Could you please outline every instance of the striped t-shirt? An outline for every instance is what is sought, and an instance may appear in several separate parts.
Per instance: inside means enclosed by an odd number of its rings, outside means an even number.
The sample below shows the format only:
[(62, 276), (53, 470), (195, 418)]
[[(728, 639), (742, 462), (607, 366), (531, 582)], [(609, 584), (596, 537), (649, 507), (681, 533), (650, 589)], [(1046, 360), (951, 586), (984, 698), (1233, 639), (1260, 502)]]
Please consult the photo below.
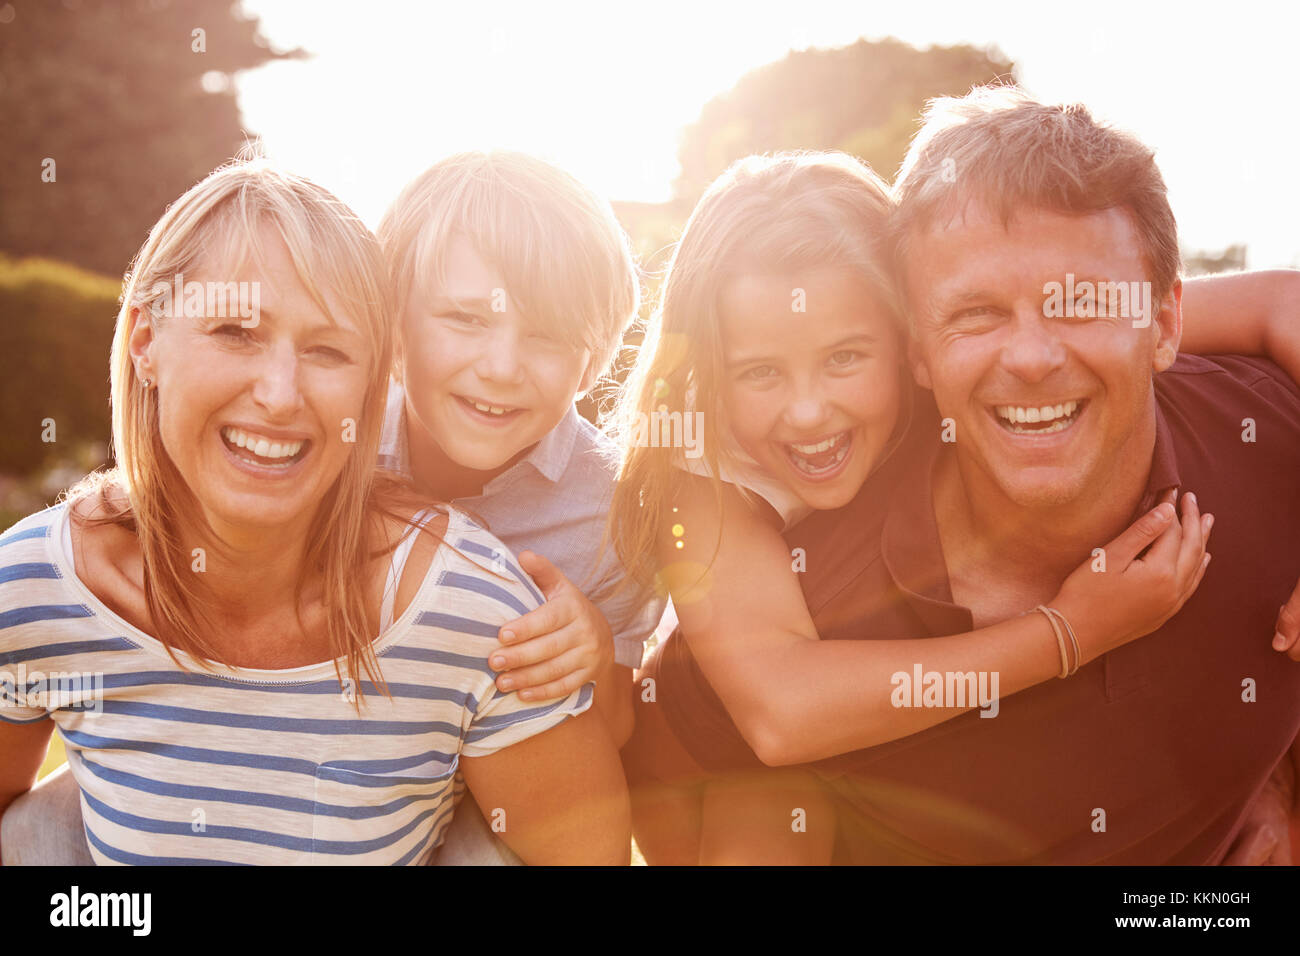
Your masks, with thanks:
[(458, 797), (457, 758), (486, 755), (541, 732), (590, 707), (594, 688), (589, 684), (564, 699), (537, 704), (497, 690), (487, 661), (501, 625), (540, 605), (544, 600), (504, 546), (460, 511), (451, 510), (445, 545), (439, 548), (413, 602), (373, 645), (390, 696), (363, 680), (360, 716), (350, 686), (340, 686), (332, 661), (278, 671), (212, 665), (206, 671), (178, 651), (187, 668), (177, 667), (161, 643), (131, 625), (98, 600), (74, 573), (66, 503), (28, 517), (0, 537), (0, 720), (21, 723), (53, 718), (66, 748), (71, 771), (79, 786), (87, 840), (99, 864), (295, 864), (316, 863), (420, 864), (440, 844)]

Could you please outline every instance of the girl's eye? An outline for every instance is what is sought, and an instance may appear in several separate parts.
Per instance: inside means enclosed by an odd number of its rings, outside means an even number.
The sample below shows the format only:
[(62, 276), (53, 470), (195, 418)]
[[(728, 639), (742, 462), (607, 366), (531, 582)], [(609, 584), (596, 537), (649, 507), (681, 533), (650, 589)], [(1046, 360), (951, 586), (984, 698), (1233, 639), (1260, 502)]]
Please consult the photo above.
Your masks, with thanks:
[(347, 363), (351, 361), (350, 357), (342, 351), (331, 347), (319, 346), (310, 350), (328, 360), (341, 363)]
[(763, 365), (750, 368), (743, 372), (741, 377), (753, 381), (760, 381), (772, 378), (777, 374), (776, 370), (770, 366)]
[(484, 324), (482, 320), (479, 316), (470, 313), (458, 312), (446, 313), (443, 317), (448, 319), (458, 324), (469, 326), (476, 326)]

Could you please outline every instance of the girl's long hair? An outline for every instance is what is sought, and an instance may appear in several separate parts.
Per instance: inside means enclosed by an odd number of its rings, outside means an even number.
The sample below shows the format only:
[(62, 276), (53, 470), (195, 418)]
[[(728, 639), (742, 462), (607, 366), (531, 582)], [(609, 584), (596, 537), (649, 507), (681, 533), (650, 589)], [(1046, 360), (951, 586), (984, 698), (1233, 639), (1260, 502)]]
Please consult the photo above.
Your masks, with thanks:
[(672, 500), (686, 473), (673, 463), (679, 451), (645, 440), (654, 415), (702, 413), (702, 454), (721, 506), (721, 471), (732, 465), (721, 396), (724, 363), (718, 304), (721, 288), (738, 275), (837, 265), (855, 270), (894, 317), (898, 317), (897, 297), (889, 270), (886, 240), (891, 204), (887, 187), (869, 167), (845, 153), (798, 152), (742, 158), (711, 184), (692, 213), (670, 261), (637, 358), (606, 425), (619, 442), (622, 460), (607, 531), (623, 564), (643, 583), (654, 580), (656, 546), (670, 525)]

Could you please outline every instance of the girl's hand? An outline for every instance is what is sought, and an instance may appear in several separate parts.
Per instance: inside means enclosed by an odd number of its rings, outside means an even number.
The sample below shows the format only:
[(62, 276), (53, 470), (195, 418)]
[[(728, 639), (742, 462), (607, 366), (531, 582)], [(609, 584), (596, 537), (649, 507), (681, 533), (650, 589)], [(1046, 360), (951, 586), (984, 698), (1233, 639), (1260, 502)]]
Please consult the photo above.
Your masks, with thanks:
[[(1104, 571), (1095, 569), (1103, 556), (1092, 557), (1066, 579), (1052, 606), (1061, 611), (1073, 628), (1081, 649), (1080, 666), (1115, 648), (1158, 629), (1179, 610), (1196, 589), (1211, 558), (1205, 549), (1214, 516), (1200, 514), (1194, 494), (1183, 495), (1181, 522), (1175, 514), (1171, 496), (1135, 522), (1104, 548)], [(1146, 555), (1138, 557), (1149, 546)]]
[(544, 700), (566, 696), (592, 680), (614, 661), (614, 649), (611, 629), (602, 612), (547, 559), (530, 551), (523, 551), (518, 556), (521, 567), (532, 577), (546, 598), (545, 604), (500, 628), (499, 638), (504, 647), (490, 656), (489, 665), (499, 673), (496, 685), (503, 692), (518, 691), (523, 700)]

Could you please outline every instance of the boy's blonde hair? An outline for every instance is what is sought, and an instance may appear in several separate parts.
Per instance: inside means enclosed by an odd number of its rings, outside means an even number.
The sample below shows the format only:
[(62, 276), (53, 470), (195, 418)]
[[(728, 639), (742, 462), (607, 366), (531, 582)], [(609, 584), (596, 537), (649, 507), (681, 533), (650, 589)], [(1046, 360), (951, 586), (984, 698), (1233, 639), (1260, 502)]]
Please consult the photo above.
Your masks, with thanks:
[(725, 370), (718, 302), (723, 285), (740, 275), (833, 266), (854, 270), (892, 317), (898, 314), (885, 241), (891, 203), (886, 185), (867, 165), (844, 153), (803, 151), (748, 157), (737, 162), (710, 185), (689, 218), (662, 283), (659, 303), (609, 424), (622, 449), (623, 460), (611, 510), (608, 532), (624, 565), (646, 580), (653, 575), (657, 541), (668, 526), (673, 495), (684, 474), (673, 462), (678, 450), (645, 443), (643, 423), (656, 411), (667, 414), (701, 412), (704, 417), (702, 452), (721, 502), (720, 472), (729, 468), (729, 447), (719, 439), (725, 417), (721, 393)]
[[(99, 520), (127, 526), (138, 536), (143, 560), (145, 597), (157, 637), (170, 651), (181, 650), (200, 661), (220, 656), (206, 635), (205, 603), (192, 570), (190, 544), (178, 539), (181, 513), (202, 520), (203, 513), (160, 440), (158, 388), (144, 388), (128, 349), (135, 310), (150, 310), (153, 322), (176, 321), (151, 305), (176, 276), (259, 259), (262, 228), (270, 228), (285, 244), (300, 282), (332, 320), (327, 294), (346, 309), (369, 344), (368, 385), (354, 443), (343, 470), (322, 501), (312, 524), (303, 575), (294, 598), (299, 598), (309, 576), (320, 575), (329, 643), (336, 659), (345, 658), (349, 673), (359, 679), (362, 669), (380, 684), (366, 613), (366, 572), (371, 560), (367, 519), (375, 516), (375, 467), (392, 353), (391, 298), (377, 241), (352, 210), (323, 188), (258, 160), (233, 163), (218, 169), (175, 201), (152, 229), (125, 278), (111, 356), (111, 393), (115, 469), (89, 478), (68, 494), (71, 502), (90, 495), (100, 498)], [(130, 506), (115, 509), (111, 501), (124, 493)]]
[(1120, 207), (1132, 217), (1157, 301), (1167, 293), (1180, 274), (1180, 258), (1176, 223), (1153, 151), (1132, 134), (1098, 122), (1082, 104), (1048, 106), (1013, 86), (984, 86), (960, 98), (944, 97), (930, 100), (923, 114), (923, 124), (913, 140), (894, 184), (895, 212), (891, 226), (899, 277), (903, 277), (910, 240), (937, 223), (959, 216), (970, 202), (980, 202), (1007, 222), (1023, 207), (1080, 215)]
[(453, 236), (467, 239), (483, 259), (499, 268), (507, 285), (505, 293), (521, 312), (562, 342), (592, 351), (591, 382), (606, 371), (625, 331), (639, 309), (639, 278), (627, 236), (607, 202), (566, 172), (538, 158), (511, 150), (461, 152), (439, 161), (409, 184), (387, 210), (377, 230), (397, 298), (398, 315), (403, 317), (412, 301), (427, 296), (431, 283), (445, 284), (445, 253)]

